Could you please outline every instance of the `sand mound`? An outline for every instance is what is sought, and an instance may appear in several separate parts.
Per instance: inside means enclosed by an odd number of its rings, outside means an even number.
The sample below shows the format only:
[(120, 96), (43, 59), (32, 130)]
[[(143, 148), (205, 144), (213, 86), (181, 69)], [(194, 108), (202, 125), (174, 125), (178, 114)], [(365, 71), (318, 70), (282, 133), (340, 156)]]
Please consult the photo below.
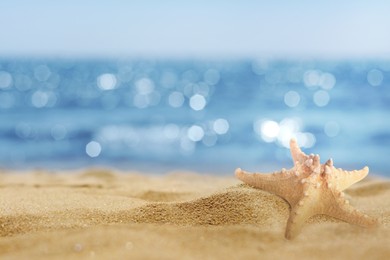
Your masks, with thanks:
[(279, 198), (269, 193), (253, 189), (244, 185), (238, 185), (214, 194), (187, 202), (173, 203), (152, 203), (134, 210), (132, 220), (138, 223), (160, 223), (184, 225), (223, 225), (242, 224), (271, 225), (280, 224), (280, 222), (285, 222), (285, 219), (288, 214), (288, 206), (286, 202)]
[[(62, 229), (72, 229), (102, 224), (145, 223), (182, 225), (220, 225), (251, 224), (264, 227), (284, 226), (288, 215), (289, 207), (285, 201), (278, 197), (263, 191), (254, 189), (242, 184), (219, 191), (207, 196), (183, 202), (160, 202), (180, 196), (170, 192), (146, 191), (140, 198), (144, 197), (146, 201), (143, 206), (117, 210), (101, 209), (90, 207), (78, 208), (66, 208), (32, 214), (12, 214), (0, 217), (1, 228), (0, 236), (7, 236), (35, 231)], [(83, 191), (92, 189), (99, 190), (102, 188), (91, 185), (78, 185), (70, 184), (71, 189)], [(34, 188), (40, 190), (43, 186), (34, 186)], [(149, 202), (155, 199), (159, 202)]]

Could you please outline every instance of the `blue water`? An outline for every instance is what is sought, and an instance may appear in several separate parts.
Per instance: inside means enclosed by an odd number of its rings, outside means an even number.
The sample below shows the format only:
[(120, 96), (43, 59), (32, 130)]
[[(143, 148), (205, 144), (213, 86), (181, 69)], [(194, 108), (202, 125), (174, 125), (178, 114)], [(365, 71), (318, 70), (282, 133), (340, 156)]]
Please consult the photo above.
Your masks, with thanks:
[(159, 173), (180, 169), (223, 174), (232, 174), (237, 166), (254, 171), (268, 171), (291, 166), (292, 162), (287, 147), (289, 138), (295, 136), (305, 152), (320, 154), (322, 162), (332, 157), (337, 168), (356, 169), (368, 165), (373, 173), (390, 176), (390, 61), (314, 61), (249, 59), (212, 61), (196, 60), (99, 60), (0, 59), (0, 167), (24, 169), (39, 168), (59, 169), (92, 166), (105, 166), (131, 170), (144, 170)]

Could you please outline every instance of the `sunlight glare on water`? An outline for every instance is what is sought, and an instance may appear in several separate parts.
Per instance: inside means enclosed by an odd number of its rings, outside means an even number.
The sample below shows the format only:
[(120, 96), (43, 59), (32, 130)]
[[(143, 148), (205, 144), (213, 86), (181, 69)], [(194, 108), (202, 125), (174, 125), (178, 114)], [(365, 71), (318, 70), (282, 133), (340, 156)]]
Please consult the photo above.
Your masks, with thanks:
[(259, 132), (261, 136), (265, 142), (273, 142), (277, 137), (279, 133), (280, 129), (279, 125), (277, 122), (270, 120), (266, 120), (262, 122), (257, 121), (255, 124), (255, 130), (258, 134)]
[[(96, 163), (131, 168), (141, 164), (145, 167), (151, 162), (173, 168), (179, 165), (193, 169), (212, 167), (228, 168), (246, 164), (255, 165), (266, 161), (273, 165), (287, 160), (290, 137), (295, 137), (302, 148), (314, 147), (317, 153), (330, 153), (336, 149), (345, 155), (339, 162), (351, 165), (366, 160), (377, 172), (388, 168), (388, 159), (377, 154), (386, 154), (389, 139), (388, 128), (389, 95), (383, 88), (389, 84), (390, 66), (388, 62), (301, 62), (258, 59), (256, 60), (220, 62), (128, 60), (114, 61), (0, 61), (0, 159), (3, 166), (34, 165), (67, 165), (71, 167), (86, 166)], [(358, 143), (371, 151), (364, 159), (356, 147)]]

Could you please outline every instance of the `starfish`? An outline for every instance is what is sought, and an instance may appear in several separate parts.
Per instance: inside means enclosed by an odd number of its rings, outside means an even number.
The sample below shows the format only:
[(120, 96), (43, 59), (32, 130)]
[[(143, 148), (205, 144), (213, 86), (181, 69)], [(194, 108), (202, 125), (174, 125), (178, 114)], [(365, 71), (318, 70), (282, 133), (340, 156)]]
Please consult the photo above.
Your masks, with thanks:
[(366, 177), (369, 171), (367, 166), (360, 170), (348, 171), (334, 168), (332, 159), (329, 159), (325, 164), (321, 164), (319, 155), (307, 155), (301, 151), (295, 139), (291, 139), (290, 144), (291, 154), (294, 161), (294, 167), (288, 170), (283, 168), (281, 171), (267, 174), (257, 173), (252, 174), (238, 168), (235, 172), (236, 177), (250, 186), (270, 192), (283, 198), (289, 203), (291, 208), (285, 234), (286, 239), (292, 239), (298, 235), (307, 219), (318, 214), (328, 215), (346, 222), (364, 227), (371, 227), (378, 224), (377, 219), (368, 216), (354, 209), (344, 197), (344, 193), (342, 191)]

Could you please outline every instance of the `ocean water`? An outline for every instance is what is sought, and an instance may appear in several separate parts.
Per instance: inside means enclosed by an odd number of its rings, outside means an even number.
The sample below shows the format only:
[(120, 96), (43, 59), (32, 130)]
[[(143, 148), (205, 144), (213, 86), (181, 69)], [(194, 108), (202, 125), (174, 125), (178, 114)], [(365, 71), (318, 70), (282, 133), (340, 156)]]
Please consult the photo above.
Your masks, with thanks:
[(0, 59), (0, 168), (30, 169), (35, 168), (63, 169), (93, 166), (104, 166), (130, 170), (141, 170), (159, 173), (180, 169), (221, 174), (233, 174), (235, 168), (240, 167), (248, 170), (264, 172), (291, 167), (292, 163), (288, 148), (288, 140), (295, 136), (305, 152), (320, 154), (322, 163), (332, 157), (337, 168), (356, 169), (368, 165), (373, 173), (390, 176), (390, 61), (370, 60), (335, 61), (244, 59), (211, 61), (203, 60), (177, 60), (109, 59), (105, 60), (6, 59)]

